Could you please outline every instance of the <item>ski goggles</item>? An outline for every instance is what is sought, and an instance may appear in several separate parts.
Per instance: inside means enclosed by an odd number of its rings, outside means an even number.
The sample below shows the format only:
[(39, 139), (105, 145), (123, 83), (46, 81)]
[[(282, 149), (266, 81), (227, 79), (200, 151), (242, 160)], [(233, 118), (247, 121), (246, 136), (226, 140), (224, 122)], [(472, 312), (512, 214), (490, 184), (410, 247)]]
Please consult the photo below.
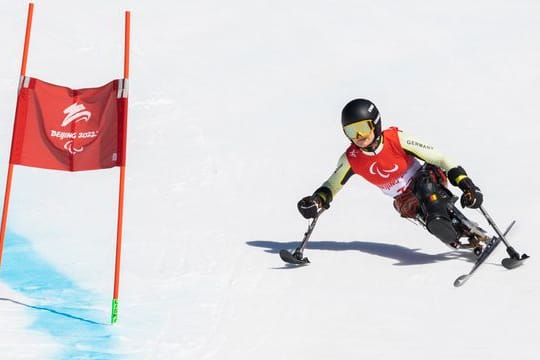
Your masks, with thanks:
[(365, 120), (361, 120), (357, 122), (347, 125), (343, 128), (345, 133), (347, 137), (351, 139), (364, 138), (368, 137), (375, 128), (373, 121), (370, 119)]

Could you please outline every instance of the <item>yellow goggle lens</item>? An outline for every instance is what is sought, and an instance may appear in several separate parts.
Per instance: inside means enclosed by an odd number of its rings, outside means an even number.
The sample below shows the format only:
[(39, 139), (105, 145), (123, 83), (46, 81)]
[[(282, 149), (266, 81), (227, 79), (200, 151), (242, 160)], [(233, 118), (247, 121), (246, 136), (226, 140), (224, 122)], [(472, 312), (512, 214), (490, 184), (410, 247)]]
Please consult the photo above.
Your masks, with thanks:
[(346, 135), (351, 139), (364, 138), (369, 136), (374, 129), (374, 125), (372, 119), (362, 120), (348, 125), (343, 128)]

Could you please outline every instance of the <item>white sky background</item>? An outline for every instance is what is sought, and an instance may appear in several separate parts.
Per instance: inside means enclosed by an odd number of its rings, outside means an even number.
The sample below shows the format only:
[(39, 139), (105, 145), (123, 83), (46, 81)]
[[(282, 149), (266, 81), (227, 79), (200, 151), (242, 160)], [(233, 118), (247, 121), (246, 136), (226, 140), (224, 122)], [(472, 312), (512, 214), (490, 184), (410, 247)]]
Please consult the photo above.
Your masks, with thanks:
[[(540, 318), (536, 226), (539, 181), (535, 129), (539, 106), (540, 4), (534, 1), (257, 1), (48, 1), (36, 1), (27, 75), (74, 88), (98, 86), (123, 75), (123, 10), (132, 10), (132, 36), (126, 198), (119, 323), (112, 328), (113, 342), (100, 356), (113, 359), (307, 359), (350, 358), (383, 359), (505, 359), (518, 353), (521, 359), (535, 359)], [(355, 96), (373, 99), (383, 115), (383, 126), (397, 126), (433, 144), (460, 162), (485, 194), (485, 206), (502, 228), (514, 218), (519, 222), (509, 238), (516, 248), (533, 256), (525, 267), (509, 272), (496, 265), (505, 254), (502, 246), (477, 276), (461, 289), (452, 288), (454, 278), (470, 269), (471, 263), (395, 213), (389, 198), (358, 178), (351, 179), (319, 222), (306, 252), (313, 265), (299, 269), (284, 269), (276, 251), (281, 247), (296, 247), (308, 225), (295, 210), (298, 199), (312, 192), (329, 176), (347, 143), (338, 124), (341, 107)], [(8, 230), (30, 240), (36, 252), (61, 273), (108, 300), (112, 291), (118, 169), (73, 174), (15, 167)], [(6, 175), (28, 2), (12, 1), (0, 10), (0, 41), (3, 45), (0, 73), (0, 177)], [(66, 340), (31, 326), (40, 312), (6, 301), (0, 301), (0, 356), (13, 359), (56, 359), (66, 353)], [(34, 305), (36, 300), (10, 288), (0, 275), (0, 296)], [(109, 302), (95, 304), (107, 322)], [(484, 335), (494, 341), (492, 348), (481, 342)], [(470, 210), (465, 213), (480, 222), (480, 214)]]

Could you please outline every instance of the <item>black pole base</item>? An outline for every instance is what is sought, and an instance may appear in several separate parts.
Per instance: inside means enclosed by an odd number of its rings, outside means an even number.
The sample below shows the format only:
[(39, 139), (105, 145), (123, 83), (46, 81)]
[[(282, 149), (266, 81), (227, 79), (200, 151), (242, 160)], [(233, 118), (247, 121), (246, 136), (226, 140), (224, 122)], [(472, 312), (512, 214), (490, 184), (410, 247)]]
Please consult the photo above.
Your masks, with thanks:
[(514, 257), (512, 256), (508, 258), (504, 258), (501, 263), (507, 269), (513, 269), (522, 265), (526, 259), (530, 258), (527, 254), (523, 254), (519, 256), (516, 251), (515, 255), (518, 255)]
[(283, 249), (279, 253), (282, 260), (290, 264), (299, 265), (306, 265), (310, 263), (309, 259), (305, 257), (303, 257), (302, 253), (300, 253), (296, 252), (292, 254), (288, 251)]

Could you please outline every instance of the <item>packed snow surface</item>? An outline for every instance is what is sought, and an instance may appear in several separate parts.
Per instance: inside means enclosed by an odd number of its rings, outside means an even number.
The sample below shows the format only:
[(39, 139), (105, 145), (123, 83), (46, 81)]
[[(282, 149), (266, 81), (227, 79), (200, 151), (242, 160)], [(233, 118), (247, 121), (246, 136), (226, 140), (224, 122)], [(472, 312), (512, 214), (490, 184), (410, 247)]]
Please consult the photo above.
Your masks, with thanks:
[[(113, 283), (119, 169), (71, 173), (15, 166), (6, 239), (0, 273), (0, 359), (284, 359), (402, 359), (479, 360), (536, 359), (540, 350), (540, 294), (537, 229), (539, 177), (536, 120), (540, 110), (540, 1), (379, 1), (275, 0), (99, 1), (36, 0), (27, 74), (52, 83), (77, 88), (100, 86), (123, 75), (124, 10), (131, 10), (130, 96), (123, 245), (118, 324), (109, 325)], [(357, 176), (351, 179), (319, 220), (305, 253), (313, 263), (301, 268), (286, 267), (277, 254), (281, 248), (295, 249), (309, 224), (297, 212), (296, 201), (316, 190), (329, 175), (348, 144), (339, 126), (342, 105), (357, 97), (369, 98), (379, 106), (384, 126), (396, 126), (428, 142), (463, 166), (485, 194), (485, 206), (502, 229), (514, 219), (518, 220), (508, 239), (518, 250), (531, 256), (526, 265), (508, 272), (499, 263), (506, 254), (501, 245), (480, 271), (461, 288), (453, 288), (453, 280), (470, 269), (474, 260), (466, 252), (451, 250), (420, 227), (398, 217), (391, 199)], [(0, 80), (0, 179), (6, 179), (28, 3), (14, 0), (0, 10), (1, 59)], [(465, 210), (466, 215), (489, 228), (479, 211)]]

